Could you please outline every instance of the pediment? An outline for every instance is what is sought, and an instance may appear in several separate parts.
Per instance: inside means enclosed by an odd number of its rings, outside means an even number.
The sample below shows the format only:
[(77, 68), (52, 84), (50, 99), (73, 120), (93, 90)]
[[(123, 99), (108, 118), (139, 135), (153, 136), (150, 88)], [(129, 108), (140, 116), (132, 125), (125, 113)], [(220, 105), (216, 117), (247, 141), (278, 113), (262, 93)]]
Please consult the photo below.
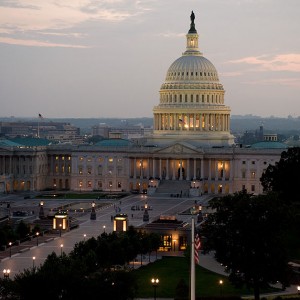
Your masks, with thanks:
[(171, 145), (157, 151), (156, 153), (159, 153), (164, 154), (162, 153), (169, 154), (196, 154), (203, 153), (202, 149), (198, 149), (191, 145), (184, 143), (176, 143), (172, 145)]

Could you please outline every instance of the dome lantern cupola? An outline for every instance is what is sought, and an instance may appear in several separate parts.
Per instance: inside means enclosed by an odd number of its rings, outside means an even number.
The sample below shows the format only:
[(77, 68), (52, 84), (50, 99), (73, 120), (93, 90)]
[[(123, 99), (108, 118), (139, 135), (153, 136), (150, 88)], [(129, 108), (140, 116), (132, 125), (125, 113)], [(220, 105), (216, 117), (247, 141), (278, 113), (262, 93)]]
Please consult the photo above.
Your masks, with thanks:
[(195, 19), (195, 15), (193, 11), (192, 12), (190, 17), (191, 21), (190, 28), (187, 35), (186, 34), (187, 42), (187, 48), (183, 55), (202, 55), (198, 48), (198, 39), (199, 35), (197, 34), (197, 30), (195, 29), (195, 25), (194, 21)]

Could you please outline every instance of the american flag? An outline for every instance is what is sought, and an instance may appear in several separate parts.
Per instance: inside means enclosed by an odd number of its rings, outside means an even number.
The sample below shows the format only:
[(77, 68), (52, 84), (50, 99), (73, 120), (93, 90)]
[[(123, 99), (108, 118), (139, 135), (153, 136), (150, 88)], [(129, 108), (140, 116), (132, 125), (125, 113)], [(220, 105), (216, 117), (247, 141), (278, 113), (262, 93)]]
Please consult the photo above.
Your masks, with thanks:
[(199, 253), (198, 253), (200, 249), (201, 245), (200, 238), (198, 234), (198, 232), (195, 236), (194, 247), (195, 248), (194, 251), (195, 249), (194, 253), (195, 263), (198, 264), (199, 264)]
[(42, 113), (41, 115), (39, 112), (38, 117), (41, 119), (43, 119)]

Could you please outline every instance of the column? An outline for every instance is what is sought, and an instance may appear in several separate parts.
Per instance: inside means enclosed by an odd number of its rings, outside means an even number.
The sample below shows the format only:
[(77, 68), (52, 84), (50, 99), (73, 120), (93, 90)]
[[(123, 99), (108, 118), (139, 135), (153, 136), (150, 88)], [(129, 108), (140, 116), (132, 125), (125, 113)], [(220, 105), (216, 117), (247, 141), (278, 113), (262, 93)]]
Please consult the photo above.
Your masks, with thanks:
[(205, 178), (204, 169), (204, 161), (202, 158), (200, 162), (201, 164), (201, 171), (200, 178), (204, 179)]
[(196, 115), (194, 112), (193, 117), (193, 130), (196, 131)]
[(166, 180), (169, 180), (169, 160), (167, 157), (166, 164)]
[(194, 172), (193, 176), (193, 180), (196, 180), (196, 160), (194, 157), (194, 167), (193, 174)]
[(162, 178), (162, 161), (163, 160), (159, 159), (159, 176), (161, 180)]
[(208, 175), (208, 180), (211, 180), (211, 160), (210, 158), (208, 162), (209, 166), (209, 169), (208, 172), (209, 170)]
[(133, 178), (136, 179), (136, 158), (134, 158), (133, 169)]
[(218, 162), (216, 158), (215, 161), (215, 180), (216, 182), (219, 178), (218, 169)]
[(186, 180), (190, 180), (190, 160), (188, 159), (186, 160), (187, 164), (187, 169)]
[(182, 171), (182, 161), (180, 158), (180, 176), (179, 180), (182, 180), (183, 178), (183, 177), (182, 174), (183, 176)]
[(140, 179), (144, 178), (143, 177), (143, 159), (140, 159), (139, 168), (140, 166)]
[(175, 164), (176, 162), (174, 158), (173, 161), (173, 178), (171, 179), (175, 180), (176, 179), (175, 172), (175, 168), (176, 168)]
[(147, 173), (147, 177), (149, 180), (150, 176), (150, 158), (148, 158), (148, 162)]
[(156, 178), (156, 174), (154, 173), (156, 173), (155, 162), (156, 162), (155, 158), (152, 158), (153, 163), (152, 166), (152, 171), (153, 169), (152, 174), (153, 172), (152, 177), (155, 178)]

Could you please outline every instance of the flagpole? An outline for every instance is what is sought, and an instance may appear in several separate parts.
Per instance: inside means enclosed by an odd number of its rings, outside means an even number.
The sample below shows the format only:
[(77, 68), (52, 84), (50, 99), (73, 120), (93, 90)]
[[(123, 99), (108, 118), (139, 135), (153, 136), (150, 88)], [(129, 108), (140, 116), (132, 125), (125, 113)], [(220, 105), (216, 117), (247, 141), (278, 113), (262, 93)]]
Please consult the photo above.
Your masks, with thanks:
[(38, 121), (38, 128), (37, 137), (39, 138), (40, 137), (39, 134), (39, 118)]
[(195, 226), (194, 215), (192, 215), (191, 234), (191, 283), (190, 287), (191, 289), (190, 293), (191, 297), (191, 300), (195, 300), (195, 243), (194, 230)]

